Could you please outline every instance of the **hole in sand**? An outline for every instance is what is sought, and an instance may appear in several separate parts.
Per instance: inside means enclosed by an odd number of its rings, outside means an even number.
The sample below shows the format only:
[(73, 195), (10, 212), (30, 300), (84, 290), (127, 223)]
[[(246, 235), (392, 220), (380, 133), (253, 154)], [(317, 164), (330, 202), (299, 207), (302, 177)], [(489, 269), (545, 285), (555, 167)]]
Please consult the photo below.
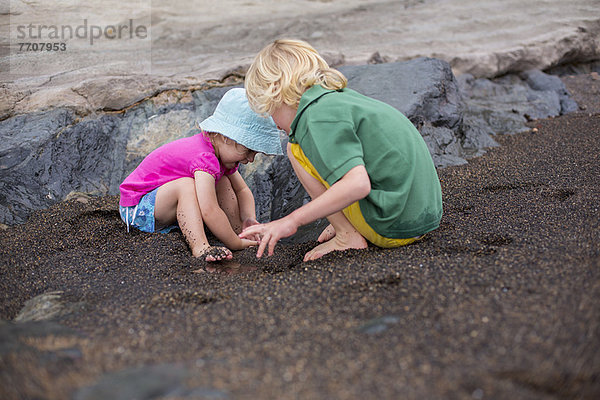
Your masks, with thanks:
[(204, 272), (212, 273), (228, 275), (232, 275), (244, 273), (254, 271), (258, 269), (258, 267), (253, 265), (244, 265), (236, 261), (232, 260), (222, 260), (224, 261), (219, 261), (208, 263), (205, 268), (201, 268), (192, 272), (197, 273), (206, 273)]
[(545, 196), (552, 199), (556, 199), (560, 201), (563, 201), (577, 193), (573, 190), (569, 189), (558, 189), (552, 191)]
[(485, 235), (480, 238), (481, 243), (486, 244), (484, 245), (498, 246), (502, 246), (511, 244), (513, 241), (512, 237), (507, 236), (492, 234), (487, 234), (489, 235)]

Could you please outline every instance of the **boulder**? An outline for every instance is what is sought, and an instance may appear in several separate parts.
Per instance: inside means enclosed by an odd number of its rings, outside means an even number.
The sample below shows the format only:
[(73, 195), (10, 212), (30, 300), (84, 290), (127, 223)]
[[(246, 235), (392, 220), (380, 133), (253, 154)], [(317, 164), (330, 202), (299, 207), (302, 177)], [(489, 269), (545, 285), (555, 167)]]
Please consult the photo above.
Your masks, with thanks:
[(462, 129), (465, 135), (462, 143), (464, 149), (470, 148), (475, 154), (482, 148), (491, 146), (493, 139), (485, 137), (482, 132), (490, 135), (515, 133), (530, 130), (526, 123), (533, 120), (557, 116), (566, 113), (576, 111), (579, 107), (570, 97), (566, 88), (559, 78), (537, 70), (531, 70), (519, 75), (509, 75), (492, 80), (476, 78), (469, 74), (464, 74), (458, 77), (458, 84), (463, 97), (463, 125)]
[(570, 98), (570, 95), (564, 83), (556, 76), (550, 75), (538, 70), (529, 70), (524, 72), (519, 76), (528, 84), (530, 88), (536, 91), (555, 93), (560, 102), (560, 114), (563, 114), (576, 111), (578, 110), (578, 106), (576, 102)]
[(228, 88), (215, 88), (210, 90), (181, 94), (165, 100), (166, 94), (144, 101), (137, 106), (118, 113), (107, 113), (92, 115), (79, 119), (71, 110), (63, 108), (13, 117), (0, 122), (0, 223), (10, 225), (22, 223), (32, 211), (48, 207), (66, 198), (73, 192), (81, 192), (96, 195), (117, 194), (119, 184), (139, 163), (148, 153), (158, 146), (186, 135), (197, 121), (204, 119), (212, 113), (220, 98)]

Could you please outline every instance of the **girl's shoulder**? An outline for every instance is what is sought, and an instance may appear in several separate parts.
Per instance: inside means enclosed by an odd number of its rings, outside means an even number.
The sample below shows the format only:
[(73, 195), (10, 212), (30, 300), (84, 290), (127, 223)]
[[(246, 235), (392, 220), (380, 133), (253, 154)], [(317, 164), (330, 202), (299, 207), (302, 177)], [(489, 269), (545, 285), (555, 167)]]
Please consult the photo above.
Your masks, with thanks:
[(212, 152), (214, 153), (214, 149), (210, 140), (206, 133), (202, 131), (190, 131), (186, 136), (175, 140), (169, 143), (171, 146), (184, 149), (187, 149), (191, 151), (199, 151), (197, 150)]

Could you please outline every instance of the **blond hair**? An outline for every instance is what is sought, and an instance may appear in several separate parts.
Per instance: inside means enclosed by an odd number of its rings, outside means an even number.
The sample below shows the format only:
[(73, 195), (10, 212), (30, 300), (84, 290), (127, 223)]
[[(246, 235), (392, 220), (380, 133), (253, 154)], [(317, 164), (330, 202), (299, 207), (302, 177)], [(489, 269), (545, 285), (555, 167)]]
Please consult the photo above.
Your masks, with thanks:
[(301, 97), (305, 91), (314, 85), (320, 85), (326, 89), (337, 90), (344, 88), (347, 84), (347, 80), (342, 73), (330, 67), (312, 46), (301, 40), (284, 39), (275, 41), (266, 47), (257, 54), (245, 77), (245, 87), (250, 106), (254, 111), (260, 114), (272, 114), (277, 106), (284, 103), (297, 109)]

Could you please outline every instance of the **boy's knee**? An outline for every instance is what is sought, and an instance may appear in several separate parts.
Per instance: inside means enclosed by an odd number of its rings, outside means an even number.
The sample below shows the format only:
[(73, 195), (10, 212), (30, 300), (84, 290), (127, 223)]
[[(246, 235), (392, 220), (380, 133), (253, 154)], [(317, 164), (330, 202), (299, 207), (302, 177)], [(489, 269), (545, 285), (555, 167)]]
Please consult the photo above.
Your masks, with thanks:
[(293, 149), (290, 143), (288, 143), (286, 150), (287, 155), (288, 159), (293, 166), (299, 166), (299, 162), (295, 155), (294, 154)]
[(292, 147), (291, 143), (288, 142), (286, 148), (286, 152), (287, 156), (290, 160), (294, 158), (294, 156), (292, 152)]

